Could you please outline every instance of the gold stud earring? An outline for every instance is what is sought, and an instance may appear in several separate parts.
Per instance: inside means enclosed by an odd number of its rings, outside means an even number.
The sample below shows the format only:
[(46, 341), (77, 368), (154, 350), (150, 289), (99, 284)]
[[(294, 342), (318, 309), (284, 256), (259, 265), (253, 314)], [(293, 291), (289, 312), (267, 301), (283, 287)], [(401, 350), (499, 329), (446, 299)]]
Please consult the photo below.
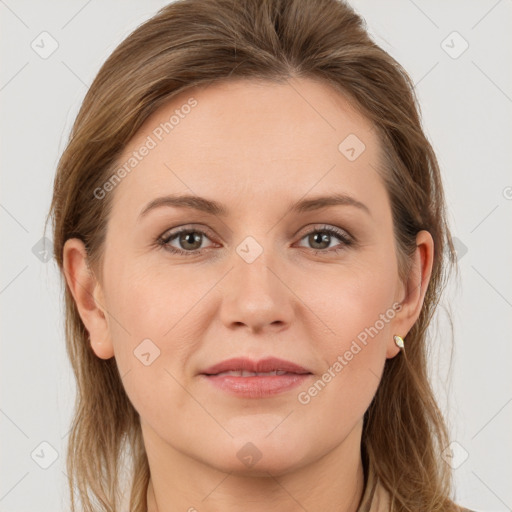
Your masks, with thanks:
[(397, 346), (402, 349), (404, 349), (404, 341), (400, 336), (396, 335), (394, 335), (394, 341)]

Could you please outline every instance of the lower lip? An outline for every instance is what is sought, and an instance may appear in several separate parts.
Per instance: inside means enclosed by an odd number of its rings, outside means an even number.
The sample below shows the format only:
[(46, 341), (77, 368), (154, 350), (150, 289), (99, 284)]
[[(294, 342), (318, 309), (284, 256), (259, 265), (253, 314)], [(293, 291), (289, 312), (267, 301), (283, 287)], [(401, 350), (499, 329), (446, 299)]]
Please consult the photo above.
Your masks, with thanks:
[(249, 398), (262, 398), (275, 395), (292, 389), (303, 383), (312, 374), (290, 374), (266, 376), (260, 376), (244, 377), (228, 375), (223, 376), (202, 374), (204, 377), (215, 386), (222, 390), (237, 396)]

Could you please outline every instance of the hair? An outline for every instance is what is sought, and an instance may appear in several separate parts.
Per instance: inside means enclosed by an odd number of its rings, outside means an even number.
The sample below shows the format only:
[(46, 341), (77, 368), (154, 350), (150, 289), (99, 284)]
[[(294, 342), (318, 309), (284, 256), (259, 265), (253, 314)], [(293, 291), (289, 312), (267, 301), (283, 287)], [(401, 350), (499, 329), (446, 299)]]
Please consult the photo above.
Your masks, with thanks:
[[(57, 167), (51, 205), (46, 222), (53, 215), (54, 254), (63, 278), (63, 245), (69, 238), (81, 238), (87, 250), (88, 263), (101, 283), (105, 236), (113, 193), (98, 201), (93, 192), (110, 178), (122, 151), (147, 118), (168, 100), (190, 87), (240, 79), (285, 83), (289, 78), (310, 78), (330, 85), (351, 102), (374, 125), (383, 149), (380, 171), (391, 203), (395, 242), (400, 278), (407, 279), (418, 231), (427, 230), (433, 237), (435, 248), (432, 273), (419, 317), (406, 337), (406, 351), (386, 361), (379, 388), (364, 417), (361, 447), (371, 457), (376, 473), (391, 496), (392, 511), (459, 511), (452, 499), (452, 474), (440, 453), (449, 443), (448, 429), (429, 381), (427, 331), (452, 268), (456, 268), (456, 255), (447, 222), (441, 176), (436, 156), (421, 126), (420, 110), (412, 81), (401, 65), (369, 38), (364, 20), (342, 0), (179, 0), (160, 9), (156, 15), (136, 28), (113, 52), (100, 69), (84, 99)], [(69, 287), (65, 286), (65, 318), (66, 348), (77, 382), (77, 396), (68, 445), (67, 464), (72, 510), (76, 511), (74, 484), (85, 511), (119, 511), (120, 477), (124, 462), (131, 463), (130, 511), (147, 511), (146, 497), (150, 474), (138, 414), (124, 390), (114, 357), (107, 360), (95, 356)]]

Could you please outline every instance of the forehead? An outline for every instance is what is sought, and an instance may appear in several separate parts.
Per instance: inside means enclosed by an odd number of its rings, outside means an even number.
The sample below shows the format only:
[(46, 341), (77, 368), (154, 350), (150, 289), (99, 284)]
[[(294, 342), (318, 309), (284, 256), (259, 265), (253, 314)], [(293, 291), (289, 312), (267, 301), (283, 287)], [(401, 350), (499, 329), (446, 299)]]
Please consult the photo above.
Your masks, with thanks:
[(123, 177), (115, 187), (113, 208), (138, 215), (146, 202), (166, 193), (183, 193), (214, 197), (221, 202), (243, 205), (249, 196), (255, 200), (250, 206), (281, 198), (288, 204), (311, 191), (315, 193), (342, 191), (368, 197), (382, 189), (377, 172), (380, 147), (378, 137), (370, 122), (353, 108), (349, 101), (327, 84), (311, 79), (295, 79), (283, 83), (249, 80), (239, 80), (192, 88), (179, 94), (151, 115), (128, 144), (118, 160), (116, 169), (124, 167)]

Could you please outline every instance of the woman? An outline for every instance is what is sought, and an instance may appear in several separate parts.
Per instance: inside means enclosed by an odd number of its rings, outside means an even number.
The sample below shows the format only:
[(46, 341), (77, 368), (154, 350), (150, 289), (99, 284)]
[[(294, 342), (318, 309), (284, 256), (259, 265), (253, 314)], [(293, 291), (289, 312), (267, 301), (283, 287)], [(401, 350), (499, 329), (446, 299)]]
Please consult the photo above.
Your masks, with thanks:
[[(422, 130), (411, 81), (403, 69), (368, 37), (362, 20), (347, 4), (334, 0), (182, 0), (165, 7), (123, 41), (103, 65), (86, 96), (58, 166), (51, 209), (56, 257), (66, 283), (67, 348), (77, 379), (78, 401), (69, 443), (68, 466), (71, 490), (75, 485), (84, 510), (131, 511), (217, 510), (462, 511), (451, 499), (451, 474), (442, 456), (450, 440), (427, 377), (426, 332), (455, 257), (447, 221), (440, 173), (435, 155)], [(72, 510), (78, 510), (71, 491)]]

